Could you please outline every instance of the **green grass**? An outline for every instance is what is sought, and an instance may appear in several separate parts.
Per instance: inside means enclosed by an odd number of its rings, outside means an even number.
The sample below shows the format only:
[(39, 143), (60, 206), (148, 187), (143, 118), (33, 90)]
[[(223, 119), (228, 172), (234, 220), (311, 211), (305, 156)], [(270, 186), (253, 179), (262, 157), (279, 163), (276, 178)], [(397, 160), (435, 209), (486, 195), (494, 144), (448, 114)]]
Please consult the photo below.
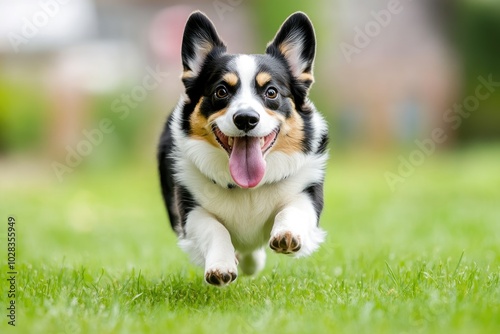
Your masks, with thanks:
[[(269, 252), (267, 267), (258, 277), (241, 277), (229, 287), (220, 289), (202, 284), (203, 270), (188, 263), (188, 257), (177, 248), (175, 237), (168, 224), (157, 186), (153, 163), (112, 172), (74, 172), (61, 186), (32, 181), (0, 186), (1, 219), (6, 222), (8, 214), (16, 214), (18, 230), (18, 311), (16, 329), (8, 328), (3, 314), (0, 332), (26, 333), (247, 333), (279, 331), (285, 333), (419, 333), (500, 333), (500, 147), (473, 147), (459, 152), (436, 154), (392, 193), (385, 182), (384, 172), (397, 166), (397, 157), (338, 156), (333, 152), (326, 183), (326, 204), (321, 224), (328, 232), (327, 242), (311, 258), (296, 260)], [(6, 304), (5, 283), (2, 275), (1, 308)], [(0, 235), (5, 243), (5, 228)]]

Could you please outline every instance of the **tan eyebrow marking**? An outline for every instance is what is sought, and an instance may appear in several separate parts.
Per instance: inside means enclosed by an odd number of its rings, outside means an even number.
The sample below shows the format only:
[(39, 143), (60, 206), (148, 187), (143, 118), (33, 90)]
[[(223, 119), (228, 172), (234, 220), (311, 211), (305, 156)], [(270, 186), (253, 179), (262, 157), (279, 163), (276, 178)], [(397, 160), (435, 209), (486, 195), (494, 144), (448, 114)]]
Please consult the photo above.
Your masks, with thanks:
[(278, 113), (271, 111), (267, 112), (274, 117), (279, 119), (282, 124), (276, 143), (271, 149), (275, 151), (280, 151), (287, 154), (292, 154), (299, 152), (303, 149), (303, 140), (305, 135), (304, 130), (304, 122), (302, 117), (297, 112), (295, 104), (291, 98), (289, 98), (290, 102), (292, 106), (292, 112), (290, 117), (286, 118), (282, 115)]
[(232, 73), (226, 73), (222, 78), (228, 85), (232, 86), (236, 86), (239, 80), (238, 76), (234, 73), (230, 72)]
[(262, 87), (271, 81), (272, 77), (271, 76), (268, 72), (261, 72), (257, 74), (256, 79), (257, 84), (261, 87)]

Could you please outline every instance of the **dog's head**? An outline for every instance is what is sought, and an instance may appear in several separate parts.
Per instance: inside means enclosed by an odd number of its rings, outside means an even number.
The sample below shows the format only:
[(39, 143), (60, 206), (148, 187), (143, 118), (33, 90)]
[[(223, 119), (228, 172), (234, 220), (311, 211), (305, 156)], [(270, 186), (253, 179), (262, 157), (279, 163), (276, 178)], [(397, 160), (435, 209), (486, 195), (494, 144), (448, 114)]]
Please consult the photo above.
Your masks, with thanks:
[(212, 22), (201, 12), (195, 12), (189, 18), (185, 28), (182, 45), (183, 79), (188, 99), (183, 116), (183, 129), (193, 138), (206, 141), (215, 147), (225, 152), (229, 160), (229, 168), (232, 179), (242, 188), (251, 188), (259, 185), (266, 171), (266, 157), (273, 152), (282, 152), (289, 155), (299, 152), (304, 152), (308, 149), (306, 120), (311, 118), (312, 108), (307, 97), (309, 88), (313, 82), (312, 70), (315, 51), (315, 36), (312, 24), (304, 13), (294, 13), (283, 24), (272, 41), (268, 44), (265, 54), (255, 55), (235, 55), (226, 53), (226, 47), (218, 35)]

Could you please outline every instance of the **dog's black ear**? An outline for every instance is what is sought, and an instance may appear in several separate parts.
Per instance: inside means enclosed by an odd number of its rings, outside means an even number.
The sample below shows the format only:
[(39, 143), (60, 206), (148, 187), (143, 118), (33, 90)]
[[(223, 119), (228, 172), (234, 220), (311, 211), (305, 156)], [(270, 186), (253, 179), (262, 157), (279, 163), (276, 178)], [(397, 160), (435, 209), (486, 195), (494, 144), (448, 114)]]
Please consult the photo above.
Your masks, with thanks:
[(192, 13), (188, 19), (184, 30), (181, 53), (184, 72), (183, 78), (190, 78), (198, 75), (200, 70), (208, 55), (216, 49), (222, 53), (226, 51), (226, 47), (218, 35), (216, 30), (213, 24), (207, 16), (199, 11), (197, 11)]
[(278, 57), (284, 57), (289, 67), (292, 74), (296, 79), (304, 84), (307, 88), (313, 83), (313, 65), (315, 54), (316, 42), (314, 29), (310, 20), (306, 14), (301, 12), (296, 12), (287, 18), (278, 31), (274, 39), (267, 45), (266, 53)]

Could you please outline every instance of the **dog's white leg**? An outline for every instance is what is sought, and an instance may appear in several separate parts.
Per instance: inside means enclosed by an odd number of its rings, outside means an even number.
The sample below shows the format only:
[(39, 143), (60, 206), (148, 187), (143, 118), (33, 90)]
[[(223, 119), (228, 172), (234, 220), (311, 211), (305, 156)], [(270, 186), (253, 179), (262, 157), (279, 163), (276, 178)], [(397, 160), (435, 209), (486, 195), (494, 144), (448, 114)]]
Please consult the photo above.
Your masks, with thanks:
[(239, 261), (239, 265), (244, 274), (248, 275), (252, 275), (258, 273), (264, 268), (266, 260), (266, 254), (264, 248), (260, 248), (250, 253), (238, 253), (237, 256)]
[(225, 227), (203, 208), (197, 207), (191, 211), (188, 215), (185, 227), (186, 235), (179, 242), (180, 247), (191, 255), (194, 262), (204, 266), (205, 270), (205, 279), (207, 283), (220, 286), (229, 284), (237, 278), (237, 264), (234, 247), (231, 242), (230, 234)]
[(317, 226), (317, 215), (311, 199), (307, 194), (302, 193), (289, 203), (276, 215), (270, 238), (269, 245), (274, 251), (278, 253), (291, 254), (297, 257), (301, 257), (309, 255), (316, 250), (325, 238), (326, 232), (321, 229)]

